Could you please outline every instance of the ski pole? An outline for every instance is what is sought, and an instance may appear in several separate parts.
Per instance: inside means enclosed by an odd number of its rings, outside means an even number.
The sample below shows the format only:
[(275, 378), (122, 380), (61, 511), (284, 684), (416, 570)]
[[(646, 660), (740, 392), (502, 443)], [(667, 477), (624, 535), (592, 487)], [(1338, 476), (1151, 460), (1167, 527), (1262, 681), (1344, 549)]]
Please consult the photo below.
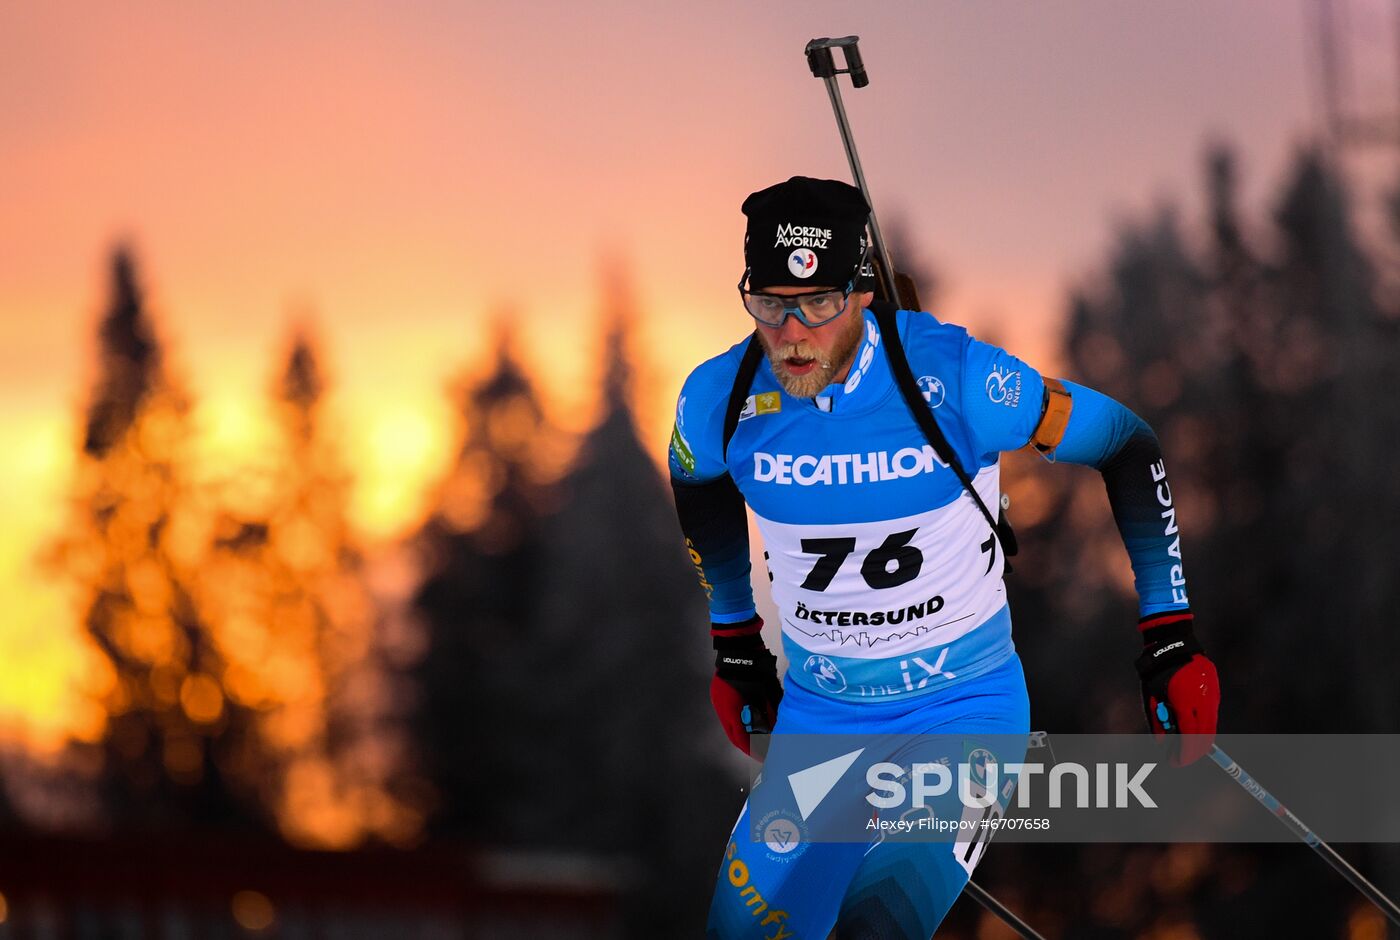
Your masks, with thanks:
[[(969, 879), (964, 891), (989, 912), (1001, 920), (1024, 940), (1044, 940), (1043, 936), (1036, 931), (983, 888)], [(1042, 731), (1031, 733), (1028, 743), (1029, 749), (1048, 748), (1053, 762), (1054, 753), (1049, 744), (1047, 732)], [(1008, 805), (1011, 797), (1009, 793), (1006, 797)]]
[(963, 890), (991, 913), (1000, 919), (1024, 940), (1046, 940), (1043, 936), (1032, 928), (977, 884), (970, 880)]
[[(878, 279), (884, 297), (909, 309), (918, 309), (918, 304), (911, 284), (906, 286), (902, 296), (898, 290), (895, 271), (880, 229), (869, 190), (843, 103), (837, 78), (838, 74), (849, 74), (854, 88), (864, 87), (869, 81), (858, 47), (859, 37), (854, 35), (838, 38), (814, 38), (807, 43), (804, 51), (812, 74), (825, 82), (854, 181), (871, 208), (869, 219), (872, 241), (878, 263)], [(832, 51), (841, 48), (847, 68), (837, 69)]]
[(1291, 831), (1325, 860), (1331, 867), (1345, 878), (1393, 923), (1400, 926), (1400, 906), (1378, 889), (1264, 788), (1218, 746), (1213, 746), (1208, 756), (1246, 791), (1271, 812)]

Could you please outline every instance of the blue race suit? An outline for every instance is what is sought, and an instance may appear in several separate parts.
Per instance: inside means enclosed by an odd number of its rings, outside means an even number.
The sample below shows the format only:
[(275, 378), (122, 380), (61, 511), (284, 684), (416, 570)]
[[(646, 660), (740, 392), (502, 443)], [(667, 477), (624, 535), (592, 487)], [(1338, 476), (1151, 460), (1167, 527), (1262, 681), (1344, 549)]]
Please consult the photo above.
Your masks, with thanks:
[[(741, 623), (755, 615), (743, 509), (704, 496), (703, 513), (685, 509), (727, 476), (753, 514), (764, 542), (788, 668), (773, 746), (792, 733), (849, 733), (855, 729), (906, 733), (1027, 734), (1030, 720), (1025, 683), (1012, 639), (1000, 546), (979, 508), (922, 434), (898, 392), (873, 313), (864, 311), (864, 334), (847, 378), (810, 400), (784, 393), (766, 360), (761, 364), (727, 451), (723, 439), (724, 414), (745, 344), (697, 366), (682, 388), (670, 450), (670, 469), (685, 532), (717, 625)], [(711, 937), (825, 937), (833, 925), (852, 936), (930, 936), (969, 877), (980, 853), (964, 863), (948, 844), (814, 844), (796, 858), (776, 858), (746, 836), (746, 809), (727, 848), (711, 910)], [(926, 313), (899, 311), (895, 320), (914, 375), (944, 434), (988, 507), (999, 505), (999, 453), (1026, 446), (1042, 417), (1046, 386), (1038, 372), (1010, 354)], [(1066, 382), (1075, 404), (1055, 459), (1097, 467), (1103, 472), (1113, 513), (1132, 559), (1142, 614), (1187, 608), (1175, 515), (1156, 437), (1133, 412), (1096, 391)]]

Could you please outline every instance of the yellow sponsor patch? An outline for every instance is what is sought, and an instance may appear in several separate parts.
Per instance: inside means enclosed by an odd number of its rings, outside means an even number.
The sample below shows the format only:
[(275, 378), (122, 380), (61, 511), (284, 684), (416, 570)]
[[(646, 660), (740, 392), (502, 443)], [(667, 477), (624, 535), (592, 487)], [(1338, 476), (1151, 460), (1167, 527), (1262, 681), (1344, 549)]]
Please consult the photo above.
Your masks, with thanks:
[(754, 396), (755, 406), (755, 413), (760, 415), (780, 412), (781, 404), (781, 398), (780, 393), (776, 391), (758, 394)]

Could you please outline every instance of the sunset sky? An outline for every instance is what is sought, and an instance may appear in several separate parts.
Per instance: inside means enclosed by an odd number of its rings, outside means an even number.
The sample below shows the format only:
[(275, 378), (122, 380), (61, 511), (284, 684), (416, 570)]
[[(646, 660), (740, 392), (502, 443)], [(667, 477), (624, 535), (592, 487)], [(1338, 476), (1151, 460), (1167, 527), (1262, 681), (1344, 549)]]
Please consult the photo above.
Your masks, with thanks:
[[(1316, 125), (1309, 6), (1292, 0), (988, 2), (646, 4), (599, 0), (591, 3), (0, 4), (0, 518), (0, 593), (0, 736), (49, 747), (90, 720), (71, 688), (85, 666), (72, 599), (35, 573), (32, 556), (62, 519), (62, 500), (93, 359), (92, 330), (104, 297), (107, 253), (120, 238), (133, 244), (161, 334), (198, 404), (199, 448), (213, 466), (232, 468), (267, 435), (262, 403), (293, 317), (310, 318), (324, 342), (349, 464), (359, 478), (354, 514), (369, 539), (388, 540), (414, 524), (424, 486), (441, 470), (451, 445), (445, 384), (487, 349), (492, 316), (509, 311), (554, 420), (570, 431), (586, 428), (594, 403), (600, 270), (612, 258), (630, 269), (638, 302), (641, 418), (660, 458), (675, 392), (691, 366), (741, 338), (748, 328), (737, 300), (744, 195), (790, 175), (847, 176), (825, 92), (807, 71), (800, 49), (811, 36), (860, 33), (872, 85), (845, 95), (883, 224), (901, 217), (945, 281), (939, 315), (966, 323), (1040, 362), (1050, 361), (1065, 289), (1093, 272), (1118, 223), (1170, 200), (1194, 208), (1204, 143), (1228, 140), (1240, 152), (1247, 208), (1266, 205), (1295, 145)], [(1389, 43), (1387, 4), (1356, 0), (1351, 29)]]

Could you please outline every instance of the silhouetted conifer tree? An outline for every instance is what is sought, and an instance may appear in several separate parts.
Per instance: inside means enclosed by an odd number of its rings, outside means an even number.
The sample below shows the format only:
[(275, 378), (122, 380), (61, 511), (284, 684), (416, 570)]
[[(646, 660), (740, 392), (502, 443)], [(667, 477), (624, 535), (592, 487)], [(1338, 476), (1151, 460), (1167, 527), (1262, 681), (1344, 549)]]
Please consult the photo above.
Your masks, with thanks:
[(509, 332), (501, 328), (489, 374), (475, 383), (463, 382), (458, 391), (461, 440), (454, 466), (439, 487), (435, 509), (415, 539), (426, 574), (413, 603), (426, 635), (426, 649), (415, 673), (420, 691), (415, 733), (439, 801), (432, 825), (436, 832), (503, 844), (525, 843), (521, 787), (538, 778), (539, 767), (530, 743), (542, 727), (568, 718), (541, 714), (535, 703), (557, 667), (542, 657), (532, 633), (545, 534), (540, 520), (550, 498), (542, 451), (558, 445), (558, 437), (548, 427), (534, 389), (512, 353)]
[(204, 597), (228, 649), (227, 693), (231, 699), (257, 711), (258, 750), (249, 769), (284, 835), (296, 843), (341, 848), (374, 836), (400, 842), (414, 836), (422, 820), (392, 792), (405, 766), (403, 737), (389, 717), (386, 667), (376, 648), (379, 617), (365, 579), (364, 561), (346, 515), (351, 483), (321, 410), (325, 381), (310, 335), (298, 330), (273, 392), (280, 442), (256, 484), (243, 473), (236, 485), (245, 490), (238, 510), (227, 510), (220, 519)]
[(656, 936), (674, 932), (678, 924), (702, 924), (725, 839), (743, 799), (723, 760), (728, 747), (710, 710), (707, 685), (712, 668), (707, 611), (676, 524), (673, 503), (655, 459), (639, 439), (628, 401), (630, 368), (626, 341), (633, 308), (625, 282), (615, 272), (605, 284), (606, 341), (602, 349), (602, 418), (584, 440), (577, 461), (561, 485), (562, 509), (550, 519), (539, 586), (538, 651), (549, 678), (538, 691), (559, 723), (542, 735), (542, 758), (555, 758), (551, 798), (537, 808), (555, 845), (628, 857), (636, 862), (629, 921), (633, 936)]
[(84, 626), (108, 671), (99, 704), (108, 712), (104, 789), (112, 823), (132, 826), (247, 821), (252, 795), (238, 790), (235, 770), (249, 748), (250, 712), (223, 695), (226, 661), (197, 603), (205, 533), (186, 474), (187, 396), (169, 374), (145, 306), (130, 252), (120, 248), (112, 258), (110, 296), (99, 329), (97, 378), (87, 411), (73, 489), (71, 518), (50, 554), (53, 565), (75, 584)]

